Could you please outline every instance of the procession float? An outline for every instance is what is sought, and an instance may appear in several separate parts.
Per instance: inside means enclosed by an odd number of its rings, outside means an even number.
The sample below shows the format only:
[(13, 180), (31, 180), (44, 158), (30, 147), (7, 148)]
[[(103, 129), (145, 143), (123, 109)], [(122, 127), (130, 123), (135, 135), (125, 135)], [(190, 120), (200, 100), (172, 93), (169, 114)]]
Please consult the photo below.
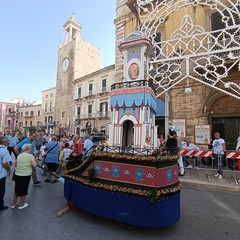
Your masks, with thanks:
[(157, 228), (174, 224), (180, 219), (180, 187), (177, 161), (179, 157), (177, 153), (170, 153), (165, 150), (159, 150), (157, 146), (157, 129), (155, 125), (155, 117), (157, 109), (162, 102), (158, 101), (152, 88), (148, 80), (137, 80), (140, 79), (146, 79), (146, 75), (148, 70), (148, 62), (152, 53), (151, 42), (139, 31), (134, 31), (120, 44), (120, 49), (124, 57), (124, 78), (126, 81), (113, 84), (111, 88), (111, 102), (112, 120), (108, 127), (108, 137), (107, 144), (101, 149), (93, 152), (89, 158), (78, 166), (65, 172), (64, 195), (67, 201), (72, 204), (93, 214), (128, 224), (137, 226)]

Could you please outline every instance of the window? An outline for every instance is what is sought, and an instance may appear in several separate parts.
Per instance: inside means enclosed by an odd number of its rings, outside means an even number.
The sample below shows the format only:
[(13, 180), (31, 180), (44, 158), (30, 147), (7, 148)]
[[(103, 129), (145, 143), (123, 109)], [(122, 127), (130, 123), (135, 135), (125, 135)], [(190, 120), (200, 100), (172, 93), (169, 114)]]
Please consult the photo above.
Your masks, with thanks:
[(53, 94), (50, 94), (50, 98), (53, 98)]
[(25, 126), (27, 126), (27, 121), (25, 121)]
[(32, 121), (30, 121), (30, 126), (32, 126)]
[(47, 125), (47, 117), (45, 117), (45, 125)]
[(50, 102), (50, 113), (52, 110), (52, 102)]
[(7, 124), (10, 125), (11, 124), (11, 120), (7, 120)]
[[(212, 31), (220, 30), (226, 28), (226, 26), (224, 22), (222, 21), (223, 19), (222, 15), (218, 12), (213, 12), (211, 16), (211, 23)], [(225, 10), (221, 13), (223, 13), (224, 17), (227, 17), (225, 18), (230, 20), (228, 20), (228, 24), (229, 26), (233, 25), (232, 19), (227, 10)], [(236, 24), (240, 24), (240, 16), (239, 12), (238, 14), (233, 13), (233, 18), (234, 16), (235, 22)], [(240, 6), (236, 6), (236, 7), (240, 13)]]
[(92, 105), (88, 105), (88, 117), (92, 117)]
[(77, 95), (78, 99), (81, 99), (81, 87), (79, 87), (78, 90), (78, 97)]
[(100, 102), (99, 109), (99, 113), (100, 117), (106, 117), (108, 109), (108, 102), (102, 102), (101, 104)]
[(65, 117), (65, 112), (62, 112), (62, 117)]
[(21, 112), (21, 117), (23, 117), (23, 112)]
[(81, 111), (81, 107), (77, 107), (77, 119), (80, 119)]
[(89, 85), (89, 95), (92, 95), (93, 94), (93, 90), (92, 92), (93, 88), (93, 84), (91, 82)]
[(31, 111), (30, 114), (30, 116), (34, 116), (34, 111)]
[(106, 90), (106, 79), (102, 79), (102, 92), (106, 92), (107, 88)]
[(8, 108), (8, 113), (10, 114), (12, 112), (12, 108)]
[(52, 116), (49, 116), (48, 118), (48, 122), (51, 123), (52, 123)]
[(29, 116), (29, 112), (27, 110), (25, 113), (26, 118), (27, 117)]
[(38, 116), (40, 116), (40, 110), (38, 110)]
[(46, 99), (48, 99), (48, 95), (46, 95)]
[(45, 103), (45, 112), (47, 112), (47, 103)]

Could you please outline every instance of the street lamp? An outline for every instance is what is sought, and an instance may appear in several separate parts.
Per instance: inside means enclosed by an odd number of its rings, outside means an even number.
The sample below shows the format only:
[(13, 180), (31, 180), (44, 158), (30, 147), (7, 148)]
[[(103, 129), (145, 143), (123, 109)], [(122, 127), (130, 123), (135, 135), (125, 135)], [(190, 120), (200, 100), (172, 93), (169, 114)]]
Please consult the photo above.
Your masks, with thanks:
[(188, 87), (186, 88), (185, 89), (185, 94), (187, 94), (188, 95), (192, 93), (192, 88)]

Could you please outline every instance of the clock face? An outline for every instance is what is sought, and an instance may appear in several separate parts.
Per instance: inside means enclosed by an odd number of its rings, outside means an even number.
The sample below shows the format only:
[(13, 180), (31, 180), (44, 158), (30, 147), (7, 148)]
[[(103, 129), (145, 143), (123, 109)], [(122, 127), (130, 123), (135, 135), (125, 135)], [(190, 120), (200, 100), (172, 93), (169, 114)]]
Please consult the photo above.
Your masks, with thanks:
[(66, 72), (68, 70), (70, 62), (68, 58), (65, 58), (62, 63), (62, 68), (63, 72)]

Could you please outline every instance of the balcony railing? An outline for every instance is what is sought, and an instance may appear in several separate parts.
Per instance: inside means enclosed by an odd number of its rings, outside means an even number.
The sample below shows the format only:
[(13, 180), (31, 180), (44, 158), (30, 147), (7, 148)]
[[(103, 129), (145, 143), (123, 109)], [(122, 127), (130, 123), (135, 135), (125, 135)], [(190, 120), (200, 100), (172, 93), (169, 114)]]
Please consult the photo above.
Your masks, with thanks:
[(102, 87), (102, 89), (101, 93), (103, 93), (107, 92), (107, 87)]
[(53, 112), (53, 109), (51, 108), (45, 108), (45, 112)]
[(77, 94), (74, 99), (77, 100), (81, 99), (82, 97), (82, 95), (81, 94)]
[(115, 83), (111, 86), (111, 90), (120, 89), (132, 88), (141, 87), (149, 86), (149, 84), (147, 80), (140, 80), (136, 81), (132, 81), (124, 82)]
[(109, 112), (98, 112), (97, 114), (99, 118), (108, 118), (106, 117), (110, 116)]
[(104, 112), (90, 113), (78, 115), (75, 116), (75, 121), (86, 119), (93, 118), (109, 118), (111, 114), (111, 112), (107, 112), (108, 111)]

